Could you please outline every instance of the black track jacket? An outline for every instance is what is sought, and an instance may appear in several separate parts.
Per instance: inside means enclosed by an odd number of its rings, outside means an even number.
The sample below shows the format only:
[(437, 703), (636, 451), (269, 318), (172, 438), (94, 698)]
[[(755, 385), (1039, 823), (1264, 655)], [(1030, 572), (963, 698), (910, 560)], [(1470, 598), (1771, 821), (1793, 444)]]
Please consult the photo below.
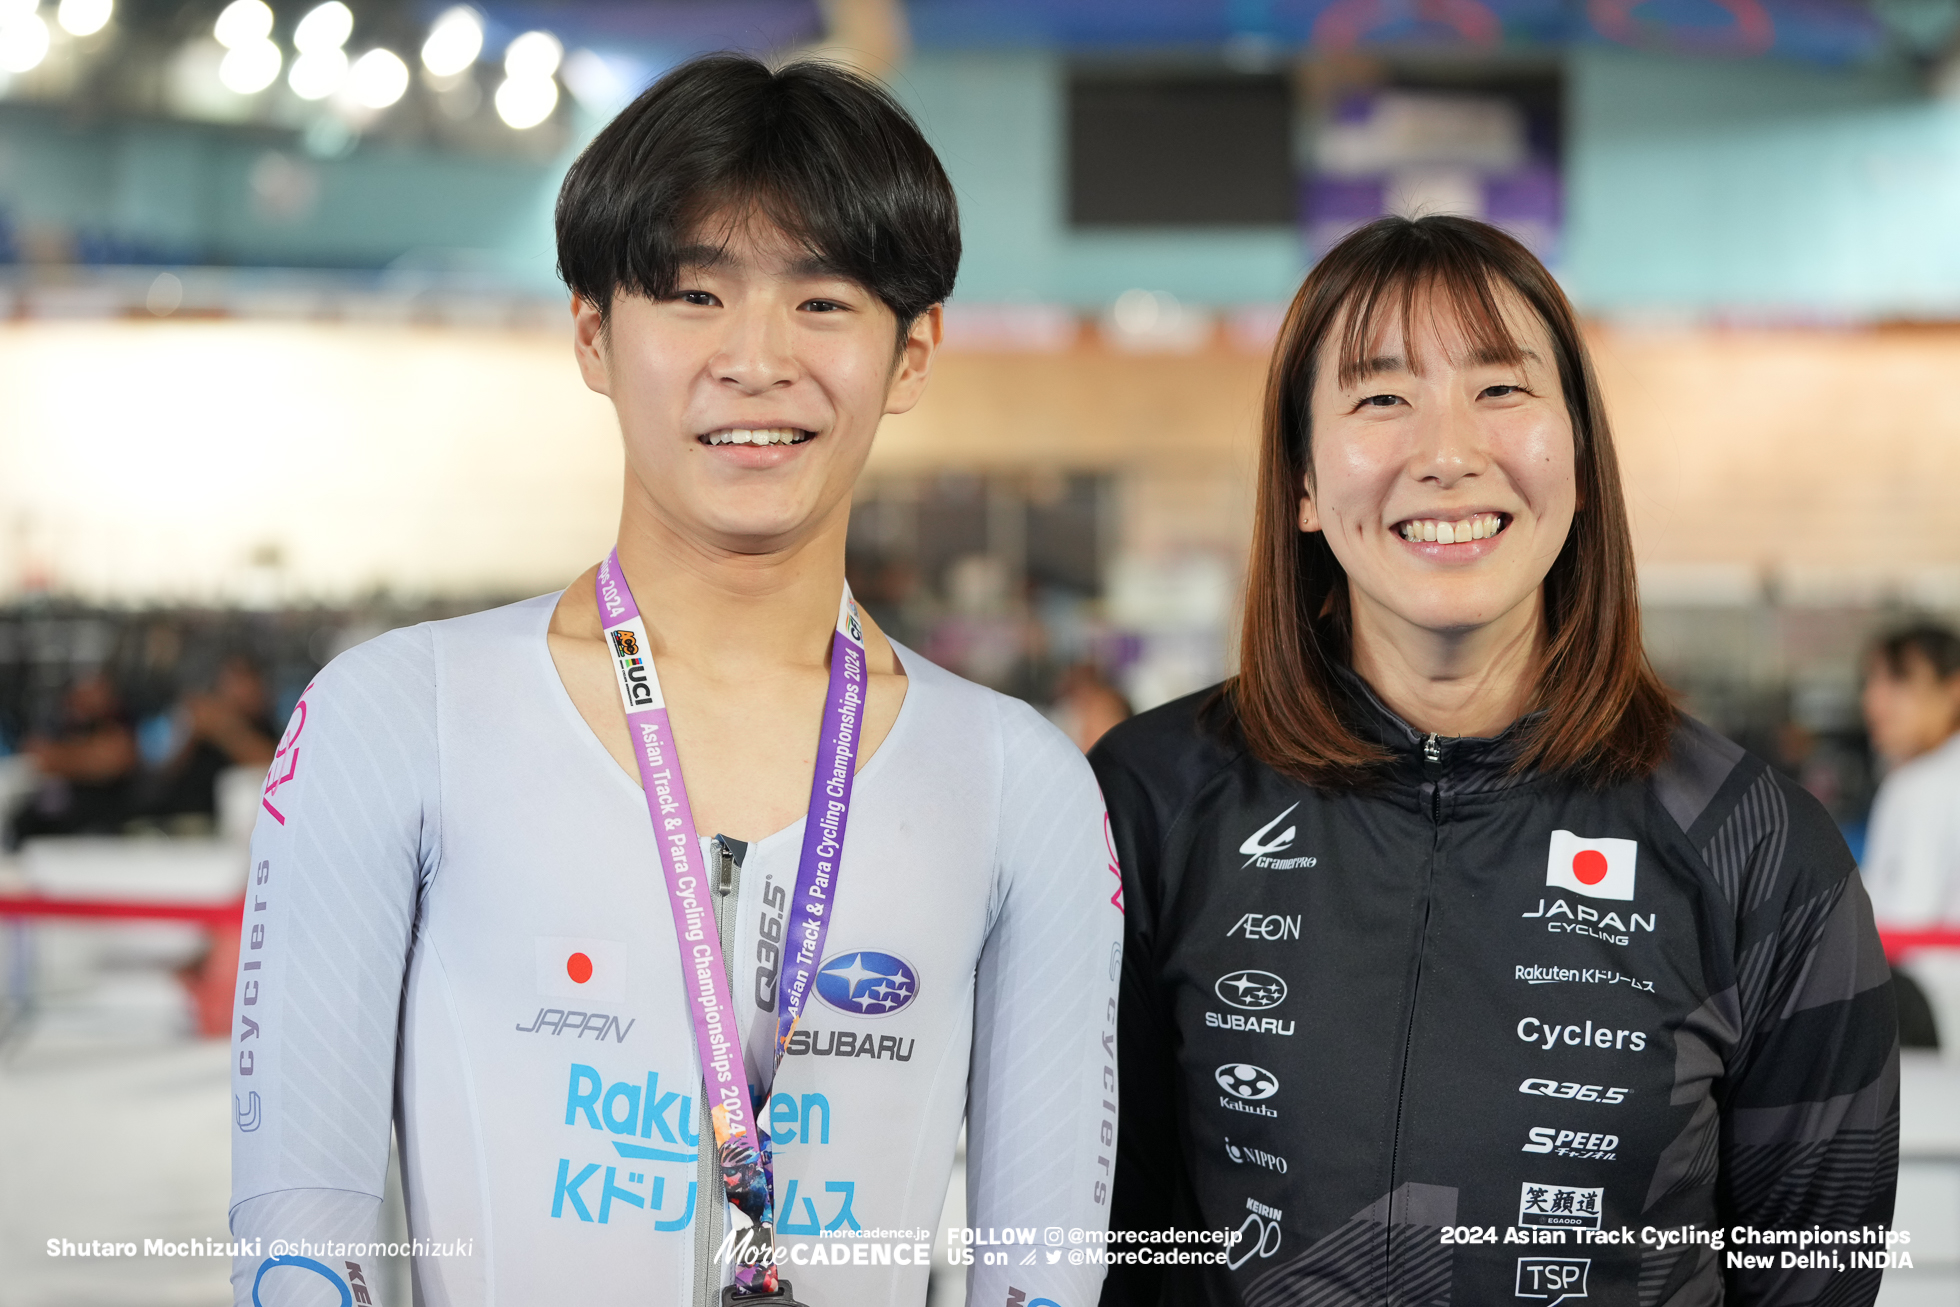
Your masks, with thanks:
[[(1104, 1305), (1653, 1307), (1657, 1304), (1870, 1304), (1878, 1270), (1781, 1269), (1782, 1245), (1640, 1242), (1641, 1230), (1855, 1228), (1890, 1223), (1897, 1169), (1898, 1057), (1891, 979), (1856, 868), (1831, 820), (1800, 787), (1695, 721), (1681, 722), (1670, 759), (1651, 779), (1600, 790), (1545, 776), (1509, 777), (1513, 733), (1490, 740), (1422, 737), (1349, 678), (1354, 721), (1395, 755), (1386, 784), (1363, 793), (1314, 790), (1255, 761), (1207, 691), (1144, 714), (1110, 732), (1090, 756), (1108, 802), (1128, 911), (1120, 1016), (1121, 1124), (1111, 1218), (1117, 1232), (1231, 1228), (1243, 1232), (1226, 1265), (1110, 1266)], [(1767, 1269), (1729, 1268), (1729, 1252), (1766, 1255)]]

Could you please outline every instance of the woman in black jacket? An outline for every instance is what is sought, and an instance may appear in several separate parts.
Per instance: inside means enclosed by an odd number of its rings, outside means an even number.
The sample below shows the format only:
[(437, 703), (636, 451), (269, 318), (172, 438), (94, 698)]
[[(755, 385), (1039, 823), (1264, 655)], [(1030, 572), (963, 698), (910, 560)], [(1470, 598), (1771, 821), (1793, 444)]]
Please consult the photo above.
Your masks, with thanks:
[[(1870, 1303), (1879, 1272), (1781, 1265), (1794, 1244), (1752, 1244), (1748, 1231), (1852, 1231), (1890, 1221), (1896, 1166), (1898, 1057), (1889, 975), (1854, 864), (1827, 815), (1796, 785), (1678, 711), (1643, 656), (1625, 505), (1602, 404), (1572, 308), (1538, 260), (1499, 230), (1463, 218), (1383, 219), (1349, 237), (1314, 268), (1291, 305), (1269, 377), (1255, 533), (1237, 677), (1115, 728), (1091, 755), (1108, 800), (1129, 911), (1120, 1025), (1123, 1106), (1112, 1223), (1164, 1257), (1111, 1266), (1104, 1304), (1537, 1304)], [(1221, 1257), (1190, 1231), (1235, 1232)], [(1848, 1269), (1860, 1244), (1827, 1243)]]

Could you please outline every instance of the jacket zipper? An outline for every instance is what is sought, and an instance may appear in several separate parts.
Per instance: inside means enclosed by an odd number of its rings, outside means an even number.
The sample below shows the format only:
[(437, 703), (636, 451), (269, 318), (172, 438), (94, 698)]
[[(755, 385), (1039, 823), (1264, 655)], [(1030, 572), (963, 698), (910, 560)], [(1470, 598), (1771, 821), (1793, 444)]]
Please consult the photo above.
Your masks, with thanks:
[[(695, 1276), (694, 1307), (718, 1307), (722, 1297), (720, 1267), (713, 1262), (714, 1251), (720, 1246), (726, 1217), (725, 1204), (704, 1074), (702, 1085), (702, 1116), (697, 1165), (697, 1199), (695, 1229)], [(723, 961), (732, 957), (739, 896), (740, 866), (724, 836), (714, 837), (714, 908)]]
[(1384, 1251), (1388, 1297), (1394, 1301), (1397, 1268), (1394, 1262), (1393, 1230), (1399, 1214), (1393, 1208), (1393, 1194), (1399, 1186), (1401, 1130), (1416, 1011), (1419, 999), (1429, 920), (1432, 909), (1435, 866), (1440, 853), (1442, 810), (1441, 798), (1442, 756), (1439, 735), (1430, 732), (1423, 740), (1423, 754), (1430, 779), (1425, 787), (1430, 793), (1429, 813), (1432, 821), (1432, 847), (1423, 894), (1422, 915), (1416, 950), (1415, 974), (1412, 978), (1404, 1029), (1404, 1044), (1398, 1076), (1388, 1189), (1391, 1197)]

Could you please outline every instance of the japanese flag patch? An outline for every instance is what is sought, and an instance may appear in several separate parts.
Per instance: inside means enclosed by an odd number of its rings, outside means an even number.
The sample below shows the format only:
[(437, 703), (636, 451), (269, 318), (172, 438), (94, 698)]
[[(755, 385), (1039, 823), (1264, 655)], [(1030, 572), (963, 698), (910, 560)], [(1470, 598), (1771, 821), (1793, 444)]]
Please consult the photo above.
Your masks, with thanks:
[(1546, 885), (1594, 898), (1632, 901), (1635, 896), (1635, 874), (1638, 845), (1634, 840), (1615, 838), (1586, 839), (1562, 828), (1551, 833), (1547, 870)]
[(541, 995), (574, 1001), (592, 999), (617, 1000), (624, 998), (624, 967), (626, 948), (619, 942), (600, 939), (568, 937), (536, 937), (537, 990)]

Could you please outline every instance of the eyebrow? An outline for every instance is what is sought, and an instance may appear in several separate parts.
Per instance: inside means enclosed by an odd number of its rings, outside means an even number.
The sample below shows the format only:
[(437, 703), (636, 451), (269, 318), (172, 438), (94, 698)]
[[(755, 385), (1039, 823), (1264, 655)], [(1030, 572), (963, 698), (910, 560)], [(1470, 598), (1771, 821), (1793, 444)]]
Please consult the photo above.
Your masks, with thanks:
[[(725, 246), (698, 243), (681, 247), (675, 253), (675, 266), (678, 271), (707, 272), (730, 265), (736, 261)], [(852, 281), (856, 280), (834, 260), (821, 254), (807, 253), (787, 264), (785, 274), (792, 279), (832, 278)]]
[[(1408, 373), (1412, 371), (1403, 357), (1390, 355), (1382, 355), (1361, 360), (1350, 369), (1343, 369), (1349, 385), (1389, 373)], [(1535, 363), (1541, 361), (1536, 352), (1519, 346), (1514, 352), (1487, 345), (1474, 351), (1465, 362), (1468, 366), (1487, 366), (1528, 360)]]

